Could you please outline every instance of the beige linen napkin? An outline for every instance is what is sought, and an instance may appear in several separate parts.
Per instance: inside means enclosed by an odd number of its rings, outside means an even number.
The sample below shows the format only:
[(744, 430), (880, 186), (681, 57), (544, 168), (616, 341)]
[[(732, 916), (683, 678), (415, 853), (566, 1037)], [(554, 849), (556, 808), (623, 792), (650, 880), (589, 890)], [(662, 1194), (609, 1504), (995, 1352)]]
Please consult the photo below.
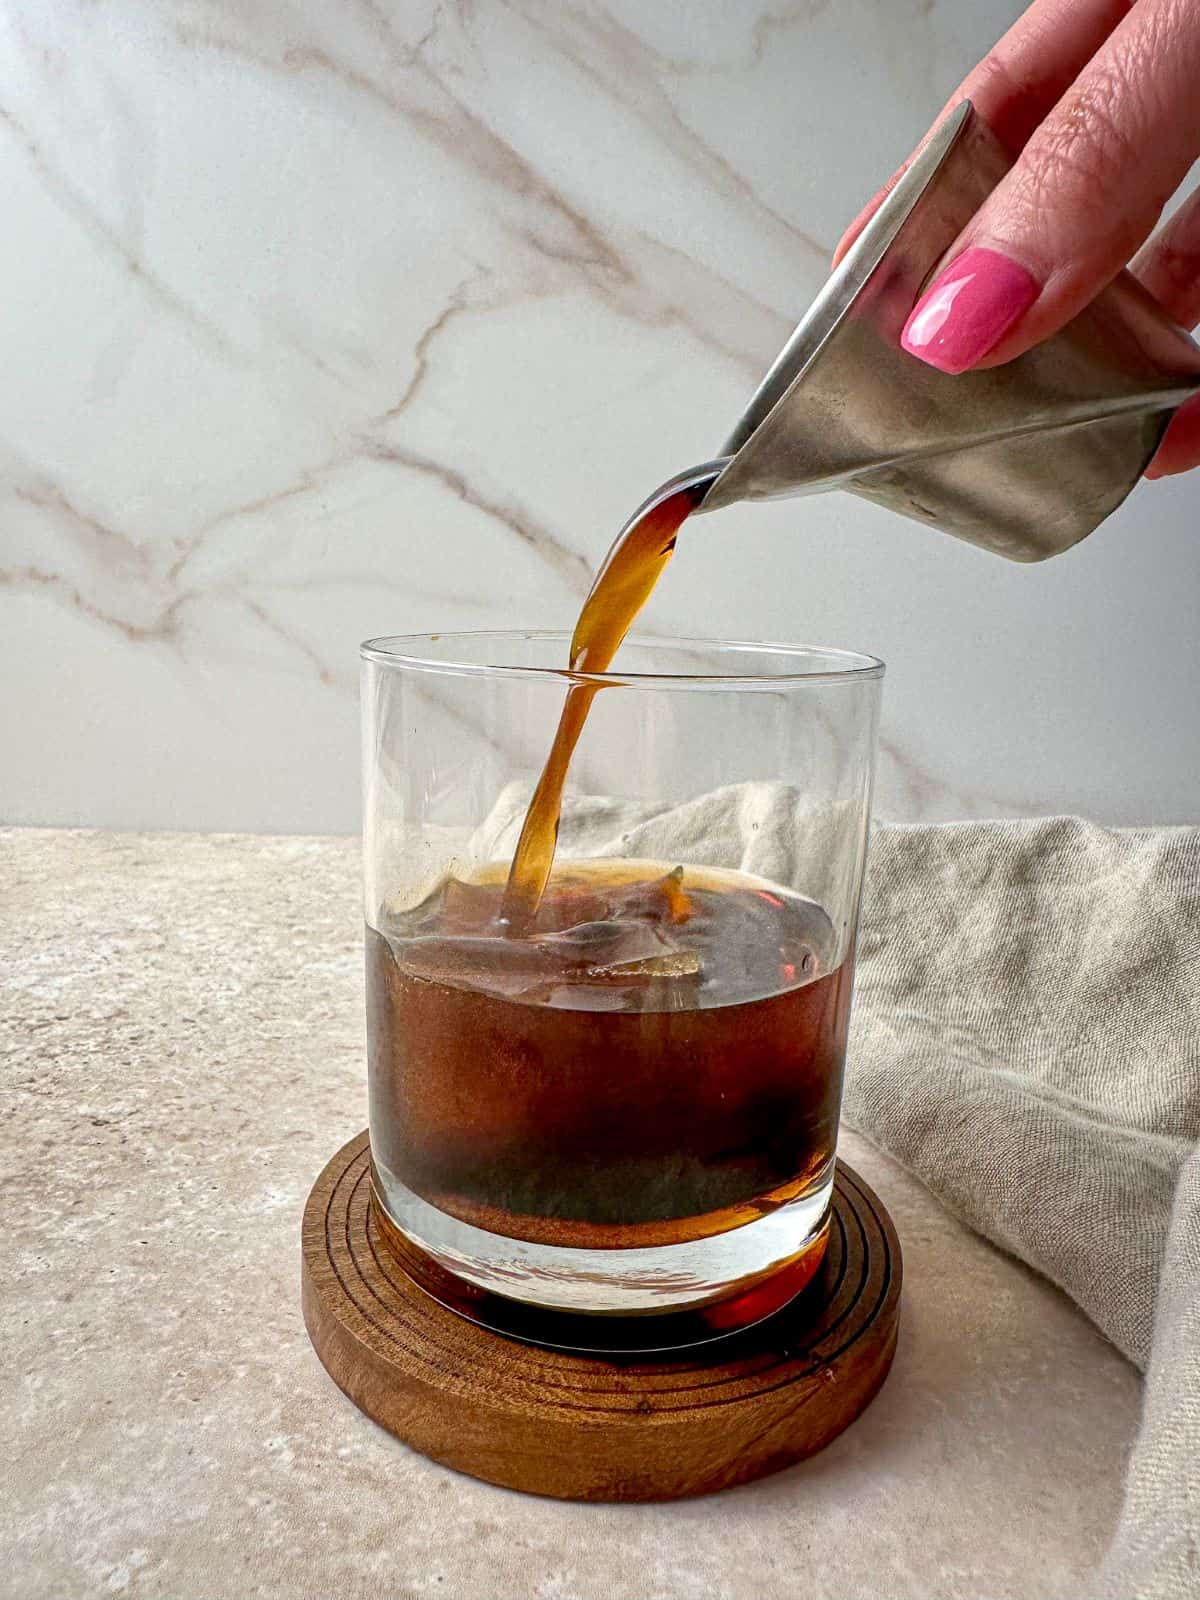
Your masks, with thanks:
[[(927, 826), (879, 825), (874, 834), (863, 910), (844, 1117), (916, 1173), (947, 1207), (988, 1238), (1057, 1283), (1146, 1375), (1144, 1417), (1131, 1461), (1122, 1515), (1104, 1566), (1084, 1592), (1087, 1600), (1182, 1600), (1200, 1597), (1200, 828), (1110, 830), (1072, 818)], [(720, 790), (666, 811), (590, 798), (568, 805), (560, 845), (572, 855), (626, 855), (743, 867), (823, 899), (823, 854), (801, 795), (782, 784), (747, 784)], [(505, 855), (515, 842), (526, 794), (508, 791), (470, 848), (477, 860)]]

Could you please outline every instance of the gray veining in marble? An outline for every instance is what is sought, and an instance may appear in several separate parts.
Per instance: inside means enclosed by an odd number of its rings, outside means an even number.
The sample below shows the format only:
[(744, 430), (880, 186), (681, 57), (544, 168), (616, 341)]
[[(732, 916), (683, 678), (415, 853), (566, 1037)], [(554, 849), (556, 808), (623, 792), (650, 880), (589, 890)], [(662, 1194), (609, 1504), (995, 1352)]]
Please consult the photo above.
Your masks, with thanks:
[(331, 1153), (365, 1123), (358, 853), (348, 840), (0, 831), (0, 1068), (5, 1088), (3, 1167), (6, 1252), (2, 1328), (7, 1380), (1, 1393), (3, 1593), (24, 1600), (118, 1595), (183, 1599), (450, 1595), (459, 1600), (916, 1600), (1040, 1600), (1066, 1595), (1101, 1554), (1117, 1510), (1123, 1461), (1137, 1423), (1138, 1377), (1058, 1292), (969, 1234), (891, 1163), (851, 1134), (843, 1148), (892, 1209), (906, 1254), (901, 1350), (880, 1398), (849, 1432), (815, 1460), (746, 1489), (675, 1506), (585, 1507), (526, 1498), (463, 1478), (419, 1458), (360, 1416), (332, 1385), (309, 1348), (298, 1307), (299, 1217), (310, 1183)]
[[(44, 0), (0, 15), (0, 178), (6, 198), (0, 415), (0, 817), (97, 825), (352, 830), (356, 823), (356, 644), (370, 634), (508, 623), (569, 627), (589, 573), (625, 514), (663, 477), (712, 452), (821, 279), (839, 229), (923, 129), (953, 84), (1020, 7), (1017, 0), (671, 3), (396, 0), (238, 4), (231, 0)], [(871, 650), (891, 663), (879, 797), (883, 813), (912, 819), (1074, 810), (1121, 822), (1194, 818), (1200, 642), (1192, 613), (1200, 562), (1194, 485), (1147, 486), (1083, 548), (1041, 569), (1016, 569), (841, 495), (722, 513), (687, 536), (648, 618), (666, 632), (815, 640)]]

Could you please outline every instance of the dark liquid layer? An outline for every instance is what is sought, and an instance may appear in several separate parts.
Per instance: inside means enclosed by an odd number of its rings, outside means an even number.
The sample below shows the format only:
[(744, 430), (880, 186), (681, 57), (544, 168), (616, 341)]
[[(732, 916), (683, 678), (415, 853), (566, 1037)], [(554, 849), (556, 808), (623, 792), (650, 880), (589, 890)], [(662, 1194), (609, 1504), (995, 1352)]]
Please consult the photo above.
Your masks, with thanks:
[(415, 1193), (451, 1215), (501, 1234), (563, 1245), (607, 1247), (677, 1243), (734, 1228), (819, 1185), (828, 1174), (836, 1137), (851, 980), (850, 957), (834, 968), (834, 930), (818, 906), (731, 873), (656, 871), (650, 863), (571, 863), (555, 871), (532, 929), (515, 939), (502, 923), (503, 869), (489, 882), (447, 884), (420, 908), (367, 935), (372, 1140), (376, 1162)]

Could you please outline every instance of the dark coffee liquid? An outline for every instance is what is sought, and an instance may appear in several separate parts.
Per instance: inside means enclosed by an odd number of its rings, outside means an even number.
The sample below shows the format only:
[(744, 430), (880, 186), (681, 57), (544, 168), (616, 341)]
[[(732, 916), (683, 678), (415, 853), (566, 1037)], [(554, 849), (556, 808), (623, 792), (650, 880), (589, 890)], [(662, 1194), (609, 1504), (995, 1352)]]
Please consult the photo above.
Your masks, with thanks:
[[(607, 671), (631, 624), (645, 604), (674, 549), (678, 530), (710, 486), (710, 477), (676, 491), (639, 515), (619, 536), (603, 562), (578, 618), (571, 644), (569, 670), (598, 674)], [(551, 870), (557, 839), (562, 796), (567, 769), (599, 685), (581, 684), (570, 687), (551, 750), (530, 804), (508, 876), (502, 915), (514, 932), (521, 932), (534, 918)]]
[(677, 1243), (727, 1231), (819, 1187), (829, 1176), (835, 1143), (851, 983), (851, 956), (837, 962), (836, 933), (820, 907), (745, 875), (640, 862), (570, 862), (550, 876), (534, 923), (521, 938), (506, 936), (505, 866), (498, 864), (471, 883), (446, 882), (422, 905), (367, 933), (372, 1146), (385, 1183), (398, 1182), (447, 1213), (499, 1234), (548, 1243), (602, 1248)]

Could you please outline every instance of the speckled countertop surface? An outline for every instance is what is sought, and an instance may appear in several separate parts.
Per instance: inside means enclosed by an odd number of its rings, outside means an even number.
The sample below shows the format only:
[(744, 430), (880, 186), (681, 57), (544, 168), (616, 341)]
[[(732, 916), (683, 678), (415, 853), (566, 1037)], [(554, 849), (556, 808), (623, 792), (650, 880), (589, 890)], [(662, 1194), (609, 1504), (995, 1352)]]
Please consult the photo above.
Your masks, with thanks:
[(1060, 1294), (964, 1231), (914, 1181), (852, 1134), (842, 1148), (891, 1207), (906, 1253), (905, 1301), (898, 1358), (880, 1398), (848, 1433), (815, 1460), (746, 1488), (679, 1505), (592, 1507), (529, 1499), (467, 1479), (419, 1458), (359, 1415), (328, 1380), (309, 1347), (298, 1307), (299, 1222), (306, 1191), (329, 1156), (366, 1123), (356, 843), (347, 840), (0, 831), (0, 1059), (3, 1063), (4, 1276), (0, 1591), (6, 1596), (309, 1597), (463, 1596), (465, 1600), (792, 1600), (971, 1600), (1064, 1595), (1100, 1555), (1117, 1508), (1123, 1460), (1136, 1426), (1139, 1380)]

